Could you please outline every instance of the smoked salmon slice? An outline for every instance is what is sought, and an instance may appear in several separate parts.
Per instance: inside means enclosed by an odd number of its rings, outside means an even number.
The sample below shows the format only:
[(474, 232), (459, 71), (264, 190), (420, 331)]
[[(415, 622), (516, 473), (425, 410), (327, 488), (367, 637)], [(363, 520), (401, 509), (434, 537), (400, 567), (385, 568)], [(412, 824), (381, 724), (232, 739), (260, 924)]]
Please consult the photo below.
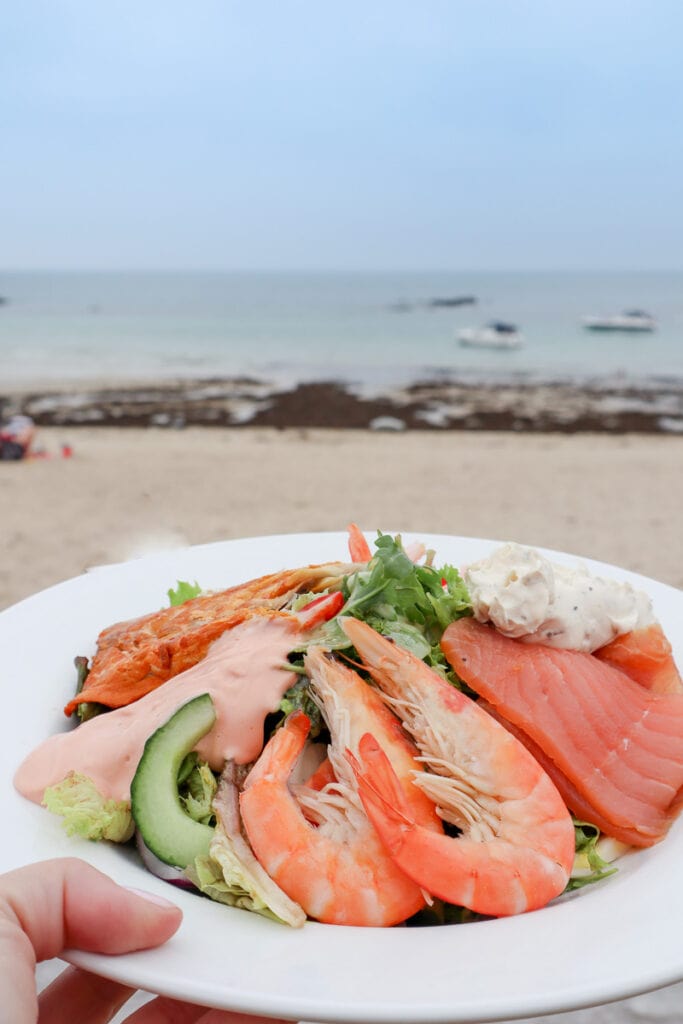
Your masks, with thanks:
[(628, 677), (625, 673), (590, 654), (529, 644), (505, 637), (492, 628), (465, 617), (448, 626), (440, 642), (445, 655), (459, 677), (491, 706), (499, 719), (510, 723), (518, 737), (530, 739), (530, 748), (543, 754), (543, 762), (574, 814), (599, 825), (608, 834), (637, 846), (649, 846), (663, 838), (678, 811), (683, 780), (683, 693), (654, 693)]
[(80, 702), (94, 702), (113, 709), (132, 703), (176, 675), (188, 669), (204, 658), (212, 642), (251, 615), (277, 612), (296, 592), (316, 592), (336, 587), (353, 566), (336, 562), (288, 570), (263, 576), (223, 591), (201, 595), (176, 606), (165, 608), (136, 619), (113, 624), (100, 633), (95, 654), (82, 690), (64, 707), (64, 714), (71, 715)]
[(683, 692), (683, 683), (674, 660), (671, 646), (659, 623), (653, 623), (646, 627), (623, 634), (595, 652), (595, 656), (619, 669), (639, 683), (654, 692), (663, 693)]

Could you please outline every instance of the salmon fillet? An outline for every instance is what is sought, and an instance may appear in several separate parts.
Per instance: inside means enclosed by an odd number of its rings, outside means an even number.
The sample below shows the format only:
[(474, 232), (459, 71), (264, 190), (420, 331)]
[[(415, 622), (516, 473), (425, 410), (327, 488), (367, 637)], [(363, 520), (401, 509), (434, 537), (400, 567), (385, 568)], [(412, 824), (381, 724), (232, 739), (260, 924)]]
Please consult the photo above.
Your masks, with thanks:
[(683, 692), (683, 683), (674, 660), (671, 646), (659, 623), (652, 623), (651, 625), (623, 634), (595, 652), (595, 656), (619, 669), (642, 685), (656, 693)]
[(601, 826), (606, 833), (617, 838), (628, 833), (631, 845), (648, 846), (662, 839), (677, 814), (683, 780), (683, 693), (653, 693), (619, 670), (590, 654), (549, 648), (508, 638), (472, 619), (461, 619), (447, 627), (441, 644), (444, 654), (460, 678), (491, 705), (497, 716), (511, 724), (520, 738), (528, 737), (530, 748), (543, 754), (542, 762), (576, 815)]
[(220, 592), (201, 595), (176, 606), (163, 609), (132, 620), (116, 623), (103, 630), (98, 637), (96, 650), (83, 688), (63, 709), (68, 717), (81, 702), (95, 702), (113, 708), (130, 704), (174, 676), (202, 660), (212, 642), (225, 632), (254, 614), (276, 614), (297, 592), (315, 592), (338, 587), (344, 576), (356, 569), (354, 565), (335, 562), (269, 574)]

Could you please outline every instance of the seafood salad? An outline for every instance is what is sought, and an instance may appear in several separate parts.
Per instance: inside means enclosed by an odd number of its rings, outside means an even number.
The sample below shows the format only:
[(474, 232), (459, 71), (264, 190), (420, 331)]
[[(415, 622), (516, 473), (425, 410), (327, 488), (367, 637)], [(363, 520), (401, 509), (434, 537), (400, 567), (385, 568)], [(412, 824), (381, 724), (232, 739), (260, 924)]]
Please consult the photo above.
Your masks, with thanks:
[(456, 923), (538, 910), (566, 892), (610, 879), (623, 852), (661, 842), (680, 810), (683, 788), (683, 685), (668, 641), (646, 595), (627, 584), (556, 566), (539, 552), (515, 544), (502, 545), (488, 558), (460, 568), (439, 562), (437, 553), (379, 532), (371, 547), (357, 525), (350, 525), (346, 560), (279, 571), (215, 593), (183, 581), (169, 591), (169, 606), (102, 630), (93, 657), (76, 656), (77, 690), (64, 709), (75, 727), (47, 739), (18, 766), (14, 784), (21, 794), (62, 816), (67, 831), (97, 842), (134, 843), (145, 865), (158, 876), (221, 902), (298, 927), (309, 919), (328, 924), (382, 926)]

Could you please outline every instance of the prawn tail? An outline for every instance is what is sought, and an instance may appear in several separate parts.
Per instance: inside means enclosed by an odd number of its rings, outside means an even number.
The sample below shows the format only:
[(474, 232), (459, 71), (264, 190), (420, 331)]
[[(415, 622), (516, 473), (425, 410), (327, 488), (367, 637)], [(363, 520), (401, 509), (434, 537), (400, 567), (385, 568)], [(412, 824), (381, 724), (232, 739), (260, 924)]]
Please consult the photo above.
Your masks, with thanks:
[(330, 758), (326, 757), (312, 774), (305, 780), (305, 786), (309, 789), (317, 791), (321, 791), (328, 785), (336, 782), (337, 780)]
[(367, 733), (362, 736), (358, 746), (358, 759), (347, 749), (346, 754), (356, 777), (360, 797), (367, 815), (391, 856), (395, 857), (403, 846), (405, 834), (417, 826), (399, 781), (388, 758), (373, 735)]

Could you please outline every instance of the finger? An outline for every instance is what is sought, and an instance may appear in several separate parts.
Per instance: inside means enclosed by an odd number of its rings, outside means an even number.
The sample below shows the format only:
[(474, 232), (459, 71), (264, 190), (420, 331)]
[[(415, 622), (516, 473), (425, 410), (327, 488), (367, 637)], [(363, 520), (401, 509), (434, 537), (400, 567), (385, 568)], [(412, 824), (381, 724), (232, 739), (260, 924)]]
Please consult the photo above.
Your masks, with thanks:
[(178, 928), (181, 918), (181, 911), (171, 903), (152, 894), (140, 893), (124, 888), (85, 862), (71, 857), (29, 865), (0, 877), (0, 911), (17, 924), (26, 935), (34, 950), (38, 961), (58, 956), (65, 949), (70, 948), (112, 954), (117, 954), (158, 945), (170, 937)]
[(126, 1019), (125, 1024), (195, 1024), (204, 1019), (208, 1009), (187, 1003), (175, 1001), (165, 997), (158, 997), (143, 1006)]
[(41, 862), (0, 876), (0, 992), (7, 993), (15, 1014), (6, 1019), (16, 1022), (35, 1020), (37, 1002), (34, 973), (36, 961), (55, 957), (68, 947), (114, 955), (159, 945), (175, 932), (181, 920), (180, 909), (150, 894), (137, 894), (120, 886), (88, 864), (72, 858)]
[(125, 1020), (125, 1024), (287, 1024), (287, 1022), (270, 1018), (258, 1017), (240, 1013), (206, 1008), (187, 1003), (175, 1001), (165, 997), (158, 997), (142, 1007)]
[(211, 1010), (199, 1019), (200, 1024), (292, 1024), (284, 1020), (251, 1016), (246, 1014), (217, 1010)]
[(66, 1021), (73, 1024), (106, 1024), (133, 994), (135, 990), (112, 981), (93, 975), (74, 967), (68, 967), (39, 995), (39, 1024), (62, 1024)]

